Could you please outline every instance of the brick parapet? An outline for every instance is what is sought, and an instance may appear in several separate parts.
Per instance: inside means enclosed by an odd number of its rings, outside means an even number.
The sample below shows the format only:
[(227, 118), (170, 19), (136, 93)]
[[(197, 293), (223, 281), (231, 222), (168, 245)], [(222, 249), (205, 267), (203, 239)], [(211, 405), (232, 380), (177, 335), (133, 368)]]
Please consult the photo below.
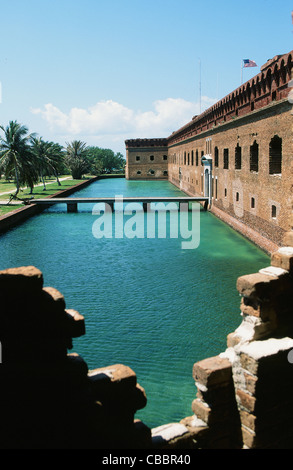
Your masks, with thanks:
[(261, 67), (261, 72), (229, 94), (198, 116), (194, 116), (191, 121), (168, 137), (168, 146), (201, 133), (215, 127), (221, 123), (227, 122), (235, 118), (249, 114), (253, 111), (265, 107), (278, 100), (287, 100), (290, 90), (287, 85), (291, 81), (292, 59), (293, 50), (285, 55), (276, 56)]
[(293, 448), (293, 404), (291, 395), (293, 352), (293, 247), (286, 247), (271, 254), (271, 265), (255, 273), (239, 277), (235, 285), (241, 297), (240, 306), (242, 321), (238, 328), (227, 336), (227, 349), (218, 355), (196, 362), (193, 367), (196, 395), (191, 404), (192, 416), (185, 417), (177, 423), (169, 423), (150, 430), (141, 420), (134, 419), (136, 411), (144, 408), (148, 402), (145, 391), (137, 381), (136, 372), (121, 363), (90, 370), (78, 353), (68, 353), (72, 348), (72, 338), (85, 334), (85, 319), (80, 313), (67, 307), (63, 294), (51, 287), (44, 287), (43, 273), (33, 266), (0, 271), (0, 297), (2, 308), (0, 315), (0, 338), (3, 362), (0, 366), (0, 407), (1, 415), (0, 448), (47, 448), (146, 449), (192, 449)]

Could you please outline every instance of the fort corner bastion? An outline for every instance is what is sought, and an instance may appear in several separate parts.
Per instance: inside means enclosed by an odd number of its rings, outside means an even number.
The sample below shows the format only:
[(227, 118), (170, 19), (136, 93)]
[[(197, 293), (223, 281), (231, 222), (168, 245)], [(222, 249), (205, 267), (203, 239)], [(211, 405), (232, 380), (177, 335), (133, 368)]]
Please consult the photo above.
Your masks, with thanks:
[(166, 138), (142, 138), (126, 140), (126, 179), (167, 179), (187, 194), (193, 196), (208, 196), (210, 200), (210, 211), (271, 254), (283, 241), (284, 235), (289, 229), (289, 217), (292, 212), (293, 182), (293, 159), (292, 94), (292, 52), (276, 56), (266, 62), (260, 69), (260, 73), (236, 89), (212, 106)]

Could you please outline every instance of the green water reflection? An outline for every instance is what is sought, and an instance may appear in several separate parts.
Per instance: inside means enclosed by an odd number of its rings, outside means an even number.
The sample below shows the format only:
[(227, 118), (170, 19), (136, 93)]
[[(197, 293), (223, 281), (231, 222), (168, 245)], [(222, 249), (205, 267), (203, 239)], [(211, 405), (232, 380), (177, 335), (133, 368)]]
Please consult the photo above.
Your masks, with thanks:
[[(182, 250), (180, 238), (154, 239), (141, 238), (97, 239), (92, 235), (92, 226), (97, 217), (91, 214), (92, 206), (82, 206), (78, 214), (67, 214), (61, 206), (57, 206), (33, 218), (0, 237), (1, 269), (25, 265), (34, 265), (43, 271), (45, 284), (55, 287), (64, 294), (68, 308), (74, 308), (84, 315), (86, 320), (86, 336), (74, 341), (74, 351), (79, 353), (92, 369), (118, 363), (126, 364), (136, 372), (139, 383), (145, 388), (148, 399), (147, 407), (135, 415), (151, 427), (179, 420), (192, 414), (191, 404), (196, 392), (192, 375), (192, 365), (197, 361), (224, 351), (226, 347), (226, 336), (240, 324), (240, 299), (235, 287), (237, 276), (254, 272), (269, 264), (269, 258), (262, 251), (206, 211), (200, 213), (200, 246), (195, 250)], [(123, 179), (100, 180), (74, 195), (82, 197), (149, 195), (170, 196), (183, 194), (169, 182), (134, 182)]]

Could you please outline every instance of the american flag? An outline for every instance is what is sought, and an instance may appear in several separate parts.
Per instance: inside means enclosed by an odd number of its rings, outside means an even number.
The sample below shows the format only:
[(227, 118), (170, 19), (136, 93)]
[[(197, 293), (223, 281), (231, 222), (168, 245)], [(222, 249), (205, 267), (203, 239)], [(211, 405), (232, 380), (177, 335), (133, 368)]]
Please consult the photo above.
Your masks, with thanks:
[(243, 59), (244, 67), (257, 67), (257, 65), (254, 61), (247, 59)]

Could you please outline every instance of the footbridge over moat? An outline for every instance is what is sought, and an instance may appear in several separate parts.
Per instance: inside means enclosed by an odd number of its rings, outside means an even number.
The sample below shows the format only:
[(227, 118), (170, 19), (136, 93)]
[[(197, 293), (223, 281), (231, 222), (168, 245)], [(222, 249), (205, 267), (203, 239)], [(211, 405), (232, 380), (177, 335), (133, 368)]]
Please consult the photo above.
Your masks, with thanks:
[(203, 207), (206, 212), (209, 202), (209, 197), (193, 197), (189, 196), (177, 197), (166, 197), (162, 196), (144, 197), (127, 197), (117, 196), (113, 197), (77, 198), (55, 198), (33, 199), (29, 201), (29, 204), (34, 204), (47, 207), (47, 208), (52, 205), (61, 204), (67, 204), (67, 212), (78, 212), (78, 204), (91, 204), (104, 203), (108, 205), (112, 210), (115, 209), (115, 204), (128, 203), (141, 203), (144, 211), (148, 210), (148, 204), (161, 202), (166, 203), (174, 202), (179, 203), (179, 208), (182, 203), (203, 203)]

